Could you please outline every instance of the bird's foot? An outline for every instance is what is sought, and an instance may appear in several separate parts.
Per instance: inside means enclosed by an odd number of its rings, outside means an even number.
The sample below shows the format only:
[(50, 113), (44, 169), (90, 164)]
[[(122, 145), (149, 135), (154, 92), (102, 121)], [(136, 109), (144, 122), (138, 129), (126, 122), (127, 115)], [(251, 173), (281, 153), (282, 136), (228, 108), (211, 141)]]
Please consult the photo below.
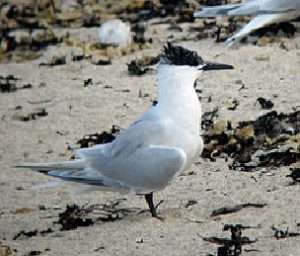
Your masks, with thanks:
[(158, 216), (157, 211), (158, 206), (162, 203), (163, 203), (163, 200), (162, 200), (157, 204), (154, 206), (153, 199), (153, 193), (148, 193), (150, 194), (146, 194), (145, 197), (146, 201), (148, 204), (152, 217), (156, 218), (160, 220), (162, 220), (165, 218)]

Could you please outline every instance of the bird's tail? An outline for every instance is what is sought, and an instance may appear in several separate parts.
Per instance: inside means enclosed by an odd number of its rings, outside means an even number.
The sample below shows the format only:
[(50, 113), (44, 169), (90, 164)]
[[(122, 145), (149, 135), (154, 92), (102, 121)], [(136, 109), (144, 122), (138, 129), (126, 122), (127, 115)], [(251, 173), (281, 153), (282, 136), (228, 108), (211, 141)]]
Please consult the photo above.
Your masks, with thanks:
[[(84, 168), (84, 164), (82, 160), (77, 160), (73, 161), (56, 162), (40, 163), (21, 163), (11, 167), (20, 168), (28, 168), (34, 171), (43, 173), (44, 174), (50, 176), (60, 177), (58, 176), (60, 175), (68, 173), (72, 173), (82, 171)], [(59, 181), (53, 181), (44, 183), (31, 187), (30, 190), (33, 190), (45, 188), (60, 186), (65, 184), (64, 179), (63, 179)]]
[(211, 6), (209, 6), (205, 7), (200, 11), (195, 12), (194, 15), (195, 18), (200, 17), (215, 17), (225, 15), (229, 15), (230, 12), (240, 7), (240, 4), (231, 4), (227, 5)]
[(76, 171), (80, 171), (84, 169), (85, 165), (84, 166), (84, 161), (80, 159), (72, 161), (55, 162), (43, 163), (21, 163), (14, 166), (12, 167), (21, 168), (29, 168), (34, 171), (43, 172), (48, 172), (52, 170), (63, 171), (71, 171), (69, 170)]
[[(88, 185), (93, 185), (110, 188), (111, 190), (116, 189), (126, 189), (123, 185), (117, 181), (111, 181), (101, 175), (98, 171), (93, 169), (89, 167), (89, 163), (84, 159), (77, 159), (73, 161), (56, 162), (42, 163), (24, 163), (18, 164), (12, 167), (21, 168), (30, 168), (31, 170), (45, 174), (45, 175), (55, 177), (61, 179), (62, 181), (82, 183)], [(52, 186), (52, 183), (48, 184), (42, 184), (41, 187), (45, 187)], [(64, 183), (54, 183), (54, 186), (59, 185)]]

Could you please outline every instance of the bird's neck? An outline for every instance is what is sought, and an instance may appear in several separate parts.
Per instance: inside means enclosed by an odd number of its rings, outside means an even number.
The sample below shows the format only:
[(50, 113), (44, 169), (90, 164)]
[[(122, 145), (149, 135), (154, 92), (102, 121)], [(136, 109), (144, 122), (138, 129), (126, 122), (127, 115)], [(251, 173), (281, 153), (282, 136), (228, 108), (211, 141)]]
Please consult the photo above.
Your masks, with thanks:
[(184, 128), (198, 134), (200, 130), (201, 114), (201, 106), (197, 95), (194, 89), (194, 84), (196, 77), (192, 75), (178, 72), (161, 72), (158, 76), (158, 100), (160, 108), (178, 123), (182, 124)]

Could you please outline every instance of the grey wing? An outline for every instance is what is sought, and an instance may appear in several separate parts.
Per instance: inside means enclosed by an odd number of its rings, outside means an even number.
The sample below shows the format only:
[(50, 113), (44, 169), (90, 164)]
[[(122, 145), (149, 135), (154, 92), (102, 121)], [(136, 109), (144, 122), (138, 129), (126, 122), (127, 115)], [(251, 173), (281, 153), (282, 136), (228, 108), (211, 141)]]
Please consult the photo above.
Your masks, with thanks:
[(115, 189), (126, 190), (138, 193), (148, 193), (163, 189), (170, 182), (172, 178), (184, 168), (187, 159), (184, 151), (178, 148), (165, 147), (161, 146), (149, 146), (137, 150), (133, 153), (127, 156), (116, 156), (114, 157), (106, 156), (96, 149), (87, 150), (82, 154), (85, 164), (85, 168), (80, 171), (59, 170), (47, 171), (47, 175), (57, 177), (67, 181), (71, 181), (93, 185), (108, 187)]
[(169, 133), (173, 132), (169, 129), (171, 124), (166, 118), (159, 121), (149, 115), (145, 118), (137, 121), (124, 131), (111, 143), (99, 145), (90, 148), (80, 149), (75, 152), (78, 159), (74, 161), (55, 163), (23, 164), (18, 167), (28, 167), (37, 171), (41, 171), (45, 174), (63, 179), (67, 181), (71, 181), (123, 190), (130, 190), (139, 193), (153, 192), (164, 188), (173, 177), (184, 168), (187, 160), (186, 153), (181, 149), (173, 147), (169, 140)]
[(168, 127), (167, 120), (138, 120), (121, 133), (113, 142), (108, 145), (103, 152), (104, 154), (112, 157), (121, 156), (127, 156), (131, 154), (140, 148), (151, 145), (167, 145), (171, 126)]
[(161, 146), (151, 146), (149, 147), (141, 148), (130, 155), (125, 157), (121, 156), (111, 158), (103, 156), (90, 159), (89, 165), (90, 169), (97, 170), (109, 180), (116, 181), (136, 192), (146, 191), (151, 192), (158, 190), (163, 189), (174, 176), (174, 175), (182, 170), (185, 166), (187, 157), (184, 151), (178, 148), (174, 148)]
[[(149, 118), (136, 121), (124, 131), (112, 142), (107, 144), (95, 146), (91, 148), (81, 149), (76, 152), (79, 157), (85, 161), (85, 170), (68, 175), (66, 172), (62, 178), (74, 181), (103, 186), (125, 188), (136, 192), (155, 191), (164, 188), (174, 175), (179, 172), (184, 168), (187, 159), (186, 154), (183, 150), (169, 145), (168, 140), (168, 134), (172, 129), (167, 129), (170, 124), (167, 118), (159, 121)], [(51, 173), (55, 176), (59, 176), (58, 173)]]

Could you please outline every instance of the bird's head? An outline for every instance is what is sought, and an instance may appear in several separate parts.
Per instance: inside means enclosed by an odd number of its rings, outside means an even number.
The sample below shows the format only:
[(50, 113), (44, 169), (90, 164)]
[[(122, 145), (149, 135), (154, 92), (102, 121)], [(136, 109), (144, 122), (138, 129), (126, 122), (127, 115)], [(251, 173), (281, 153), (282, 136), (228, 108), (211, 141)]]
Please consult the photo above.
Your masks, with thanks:
[(160, 68), (163, 73), (180, 73), (184, 76), (189, 76), (193, 79), (196, 79), (199, 74), (199, 71), (221, 70), (226, 69), (233, 69), (232, 65), (211, 62), (207, 62), (202, 59), (195, 51), (188, 50), (180, 46), (173, 45), (169, 42), (164, 46), (164, 50), (160, 57), (160, 63), (159, 61)]

